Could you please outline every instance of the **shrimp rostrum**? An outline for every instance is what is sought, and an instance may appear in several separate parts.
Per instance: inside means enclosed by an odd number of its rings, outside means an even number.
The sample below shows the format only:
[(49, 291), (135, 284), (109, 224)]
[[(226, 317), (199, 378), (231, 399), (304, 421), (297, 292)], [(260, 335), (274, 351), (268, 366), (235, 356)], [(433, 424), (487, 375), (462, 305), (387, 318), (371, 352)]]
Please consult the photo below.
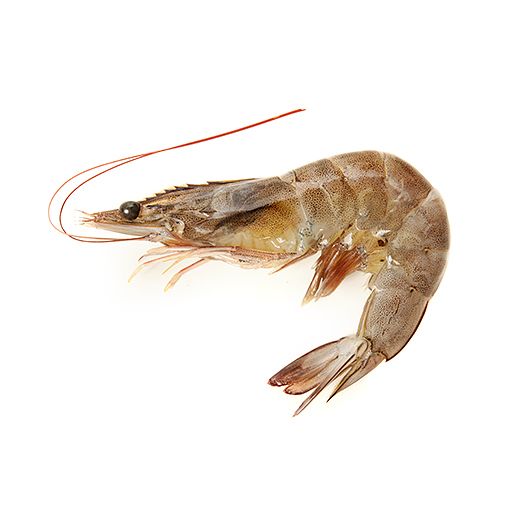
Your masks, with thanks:
[(119, 209), (90, 214), (83, 220), (86, 224), (112, 231), (145, 237), (163, 245), (149, 251), (142, 259), (139, 269), (159, 261), (172, 265), (190, 259), (194, 261), (175, 274), (167, 286), (171, 287), (185, 273), (211, 260), (219, 260), (246, 268), (283, 268), (318, 252), (314, 275), (304, 298), (305, 303), (331, 294), (347, 275), (355, 271), (370, 273), (369, 287), (371, 292), (364, 308), (356, 333), (323, 345), (298, 358), (269, 379), (272, 386), (283, 386), (287, 394), (311, 393), (297, 410), (298, 415), (326, 386), (333, 385), (331, 397), (360, 379), (382, 362), (393, 358), (409, 341), (421, 321), (428, 303), (438, 287), (445, 268), (449, 243), (449, 230), (445, 207), (439, 194), (422, 175), (406, 162), (390, 154), (369, 151), (338, 155), (309, 164), (277, 177), (174, 187), (145, 200), (124, 202)]

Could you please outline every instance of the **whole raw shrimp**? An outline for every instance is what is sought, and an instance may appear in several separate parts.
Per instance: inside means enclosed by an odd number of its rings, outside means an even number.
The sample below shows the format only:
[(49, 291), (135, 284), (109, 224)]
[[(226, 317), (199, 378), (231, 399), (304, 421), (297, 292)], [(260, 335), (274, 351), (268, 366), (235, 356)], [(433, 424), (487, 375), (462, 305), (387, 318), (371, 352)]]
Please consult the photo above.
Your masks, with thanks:
[(422, 175), (406, 162), (390, 154), (372, 151), (338, 155), (309, 164), (278, 177), (175, 187), (139, 202), (127, 201), (118, 209), (88, 215), (83, 222), (96, 227), (132, 235), (143, 236), (164, 246), (147, 252), (139, 269), (155, 262), (177, 263), (192, 257), (195, 262), (174, 275), (167, 287), (173, 286), (184, 273), (211, 260), (220, 260), (247, 268), (273, 267), (282, 268), (320, 251), (313, 278), (304, 298), (304, 302), (330, 295), (347, 275), (357, 270), (371, 273), (369, 287), (371, 292), (363, 311), (356, 334), (322, 345), (294, 361), (270, 378), (270, 385), (283, 386), (288, 394), (300, 394), (313, 390), (294, 414), (300, 413), (328, 384), (336, 383), (331, 397), (365, 375), (383, 361), (393, 358), (409, 341), (421, 321), (428, 303), (438, 287), (445, 268), (449, 243), (449, 229), (445, 207), (439, 194)]

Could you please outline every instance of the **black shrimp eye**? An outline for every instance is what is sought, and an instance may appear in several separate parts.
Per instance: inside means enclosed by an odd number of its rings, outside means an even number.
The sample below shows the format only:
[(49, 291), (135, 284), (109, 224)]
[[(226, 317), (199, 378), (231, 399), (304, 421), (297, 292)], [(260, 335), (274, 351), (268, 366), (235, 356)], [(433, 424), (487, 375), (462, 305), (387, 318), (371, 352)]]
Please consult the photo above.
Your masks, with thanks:
[(123, 203), (122, 203), (119, 209), (123, 217), (128, 220), (133, 220), (137, 218), (139, 214), (140, 210), (140, 203), (132, 201), (128, 201)]

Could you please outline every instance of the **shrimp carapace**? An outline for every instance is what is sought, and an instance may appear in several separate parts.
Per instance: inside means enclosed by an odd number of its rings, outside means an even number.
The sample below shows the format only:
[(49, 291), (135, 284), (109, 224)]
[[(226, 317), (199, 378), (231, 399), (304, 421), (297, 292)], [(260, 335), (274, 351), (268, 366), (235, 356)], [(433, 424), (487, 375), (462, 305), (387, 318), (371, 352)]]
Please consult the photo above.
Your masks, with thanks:
[(444, 272), (449, 244), (449, 231), (446, 210), (439, 194), (422, 175), (406, 162), (390, 154), (372, 151), (338, 155), (309, 164), (278, 177), (220, 182), (175, 187), (141, 201), (127, 201), (118, 209), (87, 215), (83, 222), (96, 227), (131, 235), (141, 236), (164, 245), (147, 253), (136, 271), (155, 262), (166, 262), (172, 265), (191, 258), (196, 261), (176, 273), (167, 286), (173, 286), (183, 274), (211, 260), (220, 260), (247, 268), (275, 268), (279, 270), (314, 253), (320, 253), (313, 278), (304, 298), (305, 302), (326, 296), (333, 292), (346, 276), (355, 271), (370, 272), (369, 287), (371, 291), (355, 334), (321, 346), (294, 361), (271, 378), (270, 385), (283, 386), (289, 394), (311, 393), (295, 413), (301, 412), (328, 384), (335, 384), (332, 396), (361, 378), (383, 361), (391, 359), (405, 346), (416, 330)]

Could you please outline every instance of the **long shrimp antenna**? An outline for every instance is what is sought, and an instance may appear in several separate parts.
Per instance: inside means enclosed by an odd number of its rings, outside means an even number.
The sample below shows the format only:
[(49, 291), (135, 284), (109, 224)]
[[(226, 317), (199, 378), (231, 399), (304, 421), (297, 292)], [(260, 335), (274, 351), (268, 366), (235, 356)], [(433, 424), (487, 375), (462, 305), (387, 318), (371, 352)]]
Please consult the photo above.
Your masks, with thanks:
[[(126, 238), (99, 237), (89, 236), (75, 235), (67, 231), (63, 224), (63, 212), (66, 205), (71, 196), (79, 189), (87, 183), (112, 170), (140, 159), (150, 156), (168, 151), (193, 145), (231, 135), (246, 130), (304, 111), (306, 109), (296, 109), (271, 118), (225, 132), (166, 148), (130, 156), (104, 163), (78, 172), (66, 180), (56, 189), (51, 198), (48, 205), (48, 219), (52, 227), (60, 233), (65, 235), (74, 240), (82, 242), (95, 243), (101, 243), (118, 242), (134, 240), (145, 240), (146, 236)], [(56, 197), (65, 186), (77, 178), (85, 174), (107, 166), (108, 167), (88, 177), (72, 189), (62, 202), (59, 211), (57, 224), (52, 219), (51, 210)]]

